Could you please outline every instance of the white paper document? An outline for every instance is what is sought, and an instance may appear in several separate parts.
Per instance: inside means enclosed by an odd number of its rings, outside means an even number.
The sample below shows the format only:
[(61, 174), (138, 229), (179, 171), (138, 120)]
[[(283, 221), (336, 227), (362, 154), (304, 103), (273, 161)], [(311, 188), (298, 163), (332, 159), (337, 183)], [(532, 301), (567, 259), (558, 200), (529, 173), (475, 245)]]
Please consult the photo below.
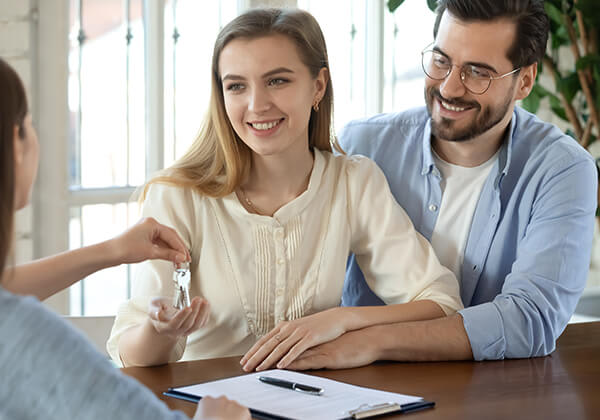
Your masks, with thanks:
[[(269, 370), (200, 384), (176, 388), (174, 390), (202, 397), (207, 396), (215, 397), (223, 395), (253, 409), (280, 416), (296, 419), (342, 419), (350, 416), (349, 412), (367, 405), (371, 406), (387, 403), (396, 403), (400, 405), (423, 401), (420, 397), (382, 391), (348, 384), (341, 382), (291, 371), (281, 370)], [(264, 383), (258, 380), (259, 376), (269, 376), (323, 389), (322, 395), (312, 395)]]

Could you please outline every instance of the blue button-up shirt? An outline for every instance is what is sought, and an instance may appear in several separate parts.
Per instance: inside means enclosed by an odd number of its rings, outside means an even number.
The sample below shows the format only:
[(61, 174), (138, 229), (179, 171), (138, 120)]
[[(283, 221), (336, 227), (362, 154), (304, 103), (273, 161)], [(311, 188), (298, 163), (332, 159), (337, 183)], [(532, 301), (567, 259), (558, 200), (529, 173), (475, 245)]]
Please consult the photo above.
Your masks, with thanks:
[[(597, 169), (591, 157), (575, 140), (517, 106), (498, 158), (485, 183), (475, 210), (464, 253), (464, 260), (461, 270), (461, 295), (465, 308), (461, 313), (475, 360), (528, 357), (546, 355), (554, 350), (556, 340), (564, 329), (584, 288), (589, 267), (595, 213), (597, 204)], [(339, 139), (343, 149), (349, 154), (362, 154), (375, 160), (385, 173), (393, 194), (409, 215), (418, 231), (430, 241), (435, 226), (442, 196), (440, 171), (436, 167), (432, 156), (430, 120), (425, 107), (400, 113), (379, 115), (349, 123), (340, 134)], [(355, 259), (350, 257), (343, 299), (343, 305), (370, 305), (382, 303), (366, 285)]]

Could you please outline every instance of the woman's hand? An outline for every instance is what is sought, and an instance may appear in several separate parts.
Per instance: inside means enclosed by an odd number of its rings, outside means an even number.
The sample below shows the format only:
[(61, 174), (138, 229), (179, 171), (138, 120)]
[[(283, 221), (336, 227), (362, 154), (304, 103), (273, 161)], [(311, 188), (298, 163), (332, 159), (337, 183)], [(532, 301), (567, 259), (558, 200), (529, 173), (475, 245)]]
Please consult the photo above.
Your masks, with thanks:
[(254, 370), (261, 371), (269, 368), (277, 362), (277, 368), (284, 369), (307, 349), (335, 339), (346, 332), (342, 312), (345, 308), (334, 308), (292, 321), (285, 321), (280, 323), (272, 330), (258, 341), (243, 357), (240, 362), (246, 372)]
[(217, 420), (221, 419), (230, 420), (250, 420), (251, 418), (249, 410), (236, 402), (228, 399), (223, 396), (216, 398), (206, 396), (200, 400), (193, 420)]
[(171, 299), (163, 298), (156, 298), (151, 301), (149, 307), (149, 314), (150, 320), (157, 333), (163, 335), (176, 339), (183, 336), (187, 336), (198, 329), (204, 326), (208, 321), (210, 312), (210, 305), (206, 299), (198, 297), (194, 297), (191, 301), (190, 306), (179, 310), (173, 307)]
[(191, 260), (189, 252), (183, 241), (174, 229), (170, 228), (159, 223), (154, 218), (143, 218), (136, 224), (118, 236), (110, 240), (110, 249), (113, 254), (116, 264), (129, 263), (137, 263), (149, 259), (161, 259), (178, 263)]

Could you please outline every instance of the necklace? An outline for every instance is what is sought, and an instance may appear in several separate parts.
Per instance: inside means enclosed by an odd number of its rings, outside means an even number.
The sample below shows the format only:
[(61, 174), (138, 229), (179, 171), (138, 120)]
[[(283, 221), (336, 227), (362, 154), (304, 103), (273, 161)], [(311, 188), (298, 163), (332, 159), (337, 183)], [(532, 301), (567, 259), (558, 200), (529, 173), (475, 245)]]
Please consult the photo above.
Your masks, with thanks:
[(251, 210), (253, 212), (260, 215), (261, 213), (256, 207), (246, 194), (244, 189), (240, 186), (240, 190), (242, 194), (244, 200), (247, 205)]

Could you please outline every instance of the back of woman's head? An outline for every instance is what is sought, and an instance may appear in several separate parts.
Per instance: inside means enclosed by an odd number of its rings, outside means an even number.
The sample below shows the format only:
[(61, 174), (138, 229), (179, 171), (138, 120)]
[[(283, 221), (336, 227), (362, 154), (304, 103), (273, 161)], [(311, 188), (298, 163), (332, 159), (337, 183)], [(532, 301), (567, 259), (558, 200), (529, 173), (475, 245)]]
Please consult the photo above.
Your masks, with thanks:
[(24, 120), (28, 111), (27, 99), (23, 85), (18, 75), (7, 62), (0, 58), (0, 279), (12, 244), (15, 191), (14, 133), (15, 127), (18, 127), (18, 136), (24, 138)]
[[(248, 174), (251, 163), (251, 151), (237, 135), (227, 116), (219, 67), (219, 59), (222, 51), (232, 40), (241, 38), (250, 39), (273, 35), (283, 35), (290, 39), (296, 47), (299, 57), (309, 70), (311, 75), (316, 78), (322, 68), (329, 68), (326, 44), (321, 30), (315, 18), (307, 12), (297, 9), (252, 9), (237, 17), (225, 26), (219, 33), (215, 42), (212, 60), (211, 85), (211, 95), (208, 112), (197, 139), (184, 156), (162, 174), (150, 182), (161, 182), (194, 188), (201, 193), (213, 197), (221, 197), (229, 194), (237, 188)], [(318, 111), (312, 110), (309, 118), (308, 145), (317, 149), (331, 151), (331, 123), (333, 108), (333, 91), (329, 73), (327, 86)]]

